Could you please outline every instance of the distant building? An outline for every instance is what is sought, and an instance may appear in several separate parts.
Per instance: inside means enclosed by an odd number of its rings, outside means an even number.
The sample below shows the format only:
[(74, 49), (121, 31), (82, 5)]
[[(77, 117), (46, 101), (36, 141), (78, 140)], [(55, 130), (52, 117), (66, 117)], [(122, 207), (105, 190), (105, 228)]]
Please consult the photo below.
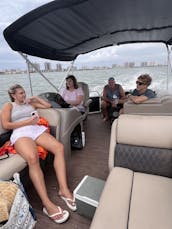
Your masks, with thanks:
[[(31, 73), (36, 72), (35, 68), (29, 63), (29, 72)], [(36, 63), (32, 63), (36, 68), (36, 69), (40, 70), (40, 64), (35, 62)]]
[(112, 67), (113, 68), (117, 67), (117, 64), (113, 64)]
[(71, 70), (73, 71), (77, 71), (77, 67), (76, 66), (72, 66)]
[(81, 70), (87, 70), (88, 68), (88, 66), (85, 66), (85, 65), (81, 67)]
[(62, 70), (62, 65), (60, 64), (56, 64), (56, 71), (61, 72)]
[(141, 67), (145, 67), (149, 65), (148, 64), (147, 62), (141, 62)]
[(151, 62), (149, 62), (149, 66), (155, 66), (155, 62), (153, 61)]
[(125, 62), (124, 65), (124, 67), (134, 67), (135, 66), (135, 62)]
[(40, 64), (38, 63), (33, 63), (33, 64), (40, 72)]
[(51, 67), (51, 63), (50, 62), (46, 62), (44, 63), (45, 71), (45, 72), (49, 72), (52, 71)]

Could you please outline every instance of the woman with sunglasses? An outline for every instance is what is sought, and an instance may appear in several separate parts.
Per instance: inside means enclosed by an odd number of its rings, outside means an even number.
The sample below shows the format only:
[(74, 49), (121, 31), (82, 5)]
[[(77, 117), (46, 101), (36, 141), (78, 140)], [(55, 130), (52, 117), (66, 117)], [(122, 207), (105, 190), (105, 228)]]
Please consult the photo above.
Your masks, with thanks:
[(152, 78), (147, 74), (143, 74), (139, 76), (136, 82), (137, 87), (136, 88), (132, 93), (133, 94), (128, 94), (128, 96), (127, 96), (132, 102), (136, 103), (136, 104), (145, 102), (147, 100), (155, 97), (156, 96), (154, 92), (150, 89), (148, 89), (148, 87), (151, 83), (152, 82)]

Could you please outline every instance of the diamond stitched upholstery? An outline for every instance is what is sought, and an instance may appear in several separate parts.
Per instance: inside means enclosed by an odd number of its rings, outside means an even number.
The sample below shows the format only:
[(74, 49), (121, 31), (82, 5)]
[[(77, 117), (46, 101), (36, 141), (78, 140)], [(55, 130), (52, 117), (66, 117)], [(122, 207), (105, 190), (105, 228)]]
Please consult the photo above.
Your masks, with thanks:
[(137, 146), (122, 144), (117, 144), (115, 150), (115, 152), (114, 165), (126, 168), (128, 168), (136, 172), (140, 172), (147, 173), (164, 176), (168, 177), (172, 177), (172, 150), (141, 146)]

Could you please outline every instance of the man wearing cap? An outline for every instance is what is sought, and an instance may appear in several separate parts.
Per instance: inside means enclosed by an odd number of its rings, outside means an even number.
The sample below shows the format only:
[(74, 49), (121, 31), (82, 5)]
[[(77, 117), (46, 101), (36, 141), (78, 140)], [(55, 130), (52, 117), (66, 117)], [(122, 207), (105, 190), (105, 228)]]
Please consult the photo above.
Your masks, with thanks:
[(110, 118), (109, 117), (108, 109), (112, 107), (117, 109), (118, 112), (123, 106), (123, 104), (125, 101), (126, 100), (125, 93), (121, 85), (115, 83), (115, 79), (112, 77), (111, 76), (108, 80), (108, 84), (104, 86), (102, 99), (101, 106), (102, 111), (103, 115), (103, 120), (106, 121)]

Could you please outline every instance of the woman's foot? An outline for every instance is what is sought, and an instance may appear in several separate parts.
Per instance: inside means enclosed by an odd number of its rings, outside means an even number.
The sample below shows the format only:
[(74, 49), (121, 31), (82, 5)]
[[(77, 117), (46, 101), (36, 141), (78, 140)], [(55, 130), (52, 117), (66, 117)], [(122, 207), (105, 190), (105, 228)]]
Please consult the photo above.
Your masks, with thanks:
[(43, 211), (43, 213), (46, 215), (52, 220), (56, 223), (60, 224), (66, 221), (67, 221), (67, 220), (69, 217), (69, 212), (65, 210), (63, 210), (59, 207), (57, 207), (57, 211), (52, 214), (50, 214), (48, 213), (46, 208), (44, 206)]
[(59, 195), (62, 200), (64, 200), (64, 201), (70, 210), (75, 211), (77, 210), (77, 208), (74, 196), (69, 192), (71, 191), (69, 191), (65, 193), (59, 192)]

